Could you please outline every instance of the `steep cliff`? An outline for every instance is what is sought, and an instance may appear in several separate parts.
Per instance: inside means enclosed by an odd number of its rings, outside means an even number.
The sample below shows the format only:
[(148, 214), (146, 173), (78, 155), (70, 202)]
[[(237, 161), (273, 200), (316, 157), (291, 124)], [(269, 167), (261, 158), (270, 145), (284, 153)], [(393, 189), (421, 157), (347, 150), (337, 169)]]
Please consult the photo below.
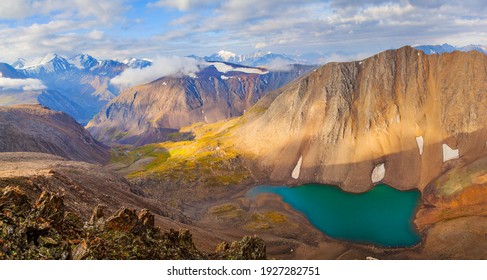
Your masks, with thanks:
[(385, 182), (399, 189), (424, 188), (428, 183), (451, 167), (469, 162), (486, 154), (487, 124), (487, 56), (478, 52), (427, 55), (410, 47), (404, 47), (397, 50), (386, 51), (362, 61), (346, 63), (330, 63), (281, 89), (266, 96), (247, 114), (243, 116), (235, 129), (231, 130), (233, 142), (242, 154), (255, 160), (257, 168), (268, 176), (270, 181), (297, 184), (305, 182), (335, 183), (349, 191), (364, 191), (377, 182)]

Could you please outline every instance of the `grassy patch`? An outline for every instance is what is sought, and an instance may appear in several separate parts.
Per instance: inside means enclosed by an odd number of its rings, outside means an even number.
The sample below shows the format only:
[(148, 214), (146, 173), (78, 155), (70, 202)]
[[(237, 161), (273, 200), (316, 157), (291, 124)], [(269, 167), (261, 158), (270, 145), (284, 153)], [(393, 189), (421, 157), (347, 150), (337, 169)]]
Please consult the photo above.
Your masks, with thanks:
[(256, 213), (252, 214), (250, 218), (244, 227), (249, 230), (267, 230), (275, 227), (288, 221), (287, 217), (281, 213), (273, 211), (270, 211), (262, 213)]
[(218, 205), (213, 207), (209, 209), (209, 213), (213, 216), (218, 217), (216, 218), (227, 220), (231, 220), (242, 217), (244, 213), (244, 211), (233, 204), (228, 203), (226, 204)]
[(157, 158), (150, 163), (127, 175), (129, 179), (145, 177), (155, 178), (162, 181), (196, 185), (209, 188), (234, 185), (241, 183), (249, 177), (249, 172), (244, 168), (239, 154), (234, 150), (230, 140), (228, 140), (227, 129), (237, 125), (237, 120), (206, 125), (200, 124), (194, 124), (187, 128), (182, 129), (180, 133), (195, 135), (195, 139), (176, 142), (166, 142), (148, 145), (134, 149), (124, 146), (112, 149), (112, 163), (121, 162), (128, 165), (147, 157)]

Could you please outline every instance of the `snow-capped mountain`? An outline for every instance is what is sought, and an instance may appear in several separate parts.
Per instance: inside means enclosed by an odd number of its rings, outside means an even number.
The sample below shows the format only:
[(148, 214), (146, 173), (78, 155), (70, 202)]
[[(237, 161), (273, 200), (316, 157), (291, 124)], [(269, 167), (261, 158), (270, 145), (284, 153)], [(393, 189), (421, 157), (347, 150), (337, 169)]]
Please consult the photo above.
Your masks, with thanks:
[(124, 59), (123, 63), (131, 68), (138, 69), (140, 69), (148, 67), (152, 65), (152, 61), (148, 59), (144, 58), (145, 59), (130, 58), (125, 60)]
[(478, 51), (480, 52), (487, 53), (487, 46), (477, 45), (469, 45), (461, 47), (457, 47), (447, 44), (444, 44), (440, 45), (423, 45), (413, 47), (424, 52), (429, 55), (432, 54), (451, 53), (449, 52), (460, 51), (464, 52), (473, 51)]
[(30, 61), (20, 58), (12, 64), (14, 68), (29, 75), (43, 75), (51, 73), (77, 72), (91, 72), (97, 75), (116, 76), (128, 68), (142, 69), (149, 66), (153, 63), (148, 59), (144, 59), (130, 58), (123, 61), (111, 60), (99, 60), (87, 54), (79, 54), (70, 58), (65, 57), (54, 53), (50, 53), (43, 57)]
[(265, 67), (276, 63), (283, 64), (295, 64), (314, 65), (321, 64), (325, 57), (324, 55), (316, 53), (311, 54), (295, 55), (282, 54), (270, 52), (257, 51), (246, 55), (240, 55), (229, 51), (221, 50), (216, 53), (202, 58), (195, 56), (189, 56), (197, 59), (201, 59), (210, 62), (225, 62), (234, 63), (246, 66), (257, 67)]
[(41, 58), (35, 59), (32, 61), (25, 63), (23, 67), (18, 69), (26, 72), (32, 74), (46, 74), (56, 72), (63, 72), (72, 69), (74, 65), (73, 65), (64, 57), (58, 55), (54, 53), (50, 53), (45, 56)]
[(458, 50), (458, 49), (451, 45), (447, 44), (443, 44), (441, 45), (425, 45), (415, 46), (415, 48), (422, 51), (426, 54), (437, 54), (453, 52), (453, 51)]
[(221, 50), (216, 53), (209, 56), (205, 56), (204, 59), (207, 61), (218, 61), (236, 63), (240, 63), (244, 62), (245, 58), (246, 57), (241, 56), (229, 51)]
[(27, 79), (32, 82), (36, 82), (36, 90), (21, 90), (29, 88), (34, 88), (25, 81), (4, 81), (17, 85), (18, 90), (6, 92), (4, 89), (1, 94), (10, 96), (3, 100), (12, 100), (14, 95), (16, 100), (35, 100), (42, 105), (51, 107), (69, 114), (82, 124), (86, 123), (110, 100), (119, 94), (120, 89), (110, 83), (110, 79), (120, 74), (128, 68), (143, 68), (148, 66), (152, 63), (148, 60), (132, 58), (122, 62), (115, 60), (99, 60), (87, 54), (79, 54), (69, 58), (54, 53), (50, 53), (42, 57), (28, 61), (20, 59), (13, 64), (15, 68), (5, 65), (0, 65), (0, 73), (5, 77), (20, 79)]
[(90, 69), (98, 65), (99, 61), (91, 56), (86, 54), (79, 54), (69, 59), (69, 62), (73, 65), (78, 69)]
[(461, 48), (461, 51), (472, 51), (474, 50), (485, 53), (487, 54), (487, 46), (479, 45), (468, 45)]
[(24, 67), (27, 62), (28, 61), (22, 58), (19, 58), (18, 60), (11, 64), (12, 67), (16, 69), (20, 69)]

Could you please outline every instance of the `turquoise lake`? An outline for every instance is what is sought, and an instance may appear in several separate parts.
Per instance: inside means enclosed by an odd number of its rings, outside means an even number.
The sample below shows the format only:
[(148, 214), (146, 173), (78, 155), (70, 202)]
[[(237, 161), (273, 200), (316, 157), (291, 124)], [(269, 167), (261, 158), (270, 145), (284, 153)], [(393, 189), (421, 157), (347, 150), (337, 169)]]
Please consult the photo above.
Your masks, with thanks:
[(414, 226), (413, 221), (415, 214), (420, 202), (420, 192), (416, 190), (406, 191), (400, 191), (385, 185), (378, 185), (364, 193), (357, 194), (345, 192), (334, 186), (314, 184), (309, 184), (296, 187), (274, 186), (259, 186), (252, 189), (248, 192), (249, 197), (253, 197), (263, 193), (273, 193), (281, 196), (283, 201), (291, 206), (296, 210), (304, 214), (313, 225), (330, 237), (353, 242), (371, 244), (384, 247), (405, 247), (412, 246), (420, 242), (421, 238)]

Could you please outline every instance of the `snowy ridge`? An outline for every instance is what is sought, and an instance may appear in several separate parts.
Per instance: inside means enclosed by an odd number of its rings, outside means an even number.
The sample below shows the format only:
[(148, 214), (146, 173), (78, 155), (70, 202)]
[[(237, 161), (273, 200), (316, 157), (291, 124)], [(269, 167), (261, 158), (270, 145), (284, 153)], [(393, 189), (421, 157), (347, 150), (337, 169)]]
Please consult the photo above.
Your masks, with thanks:
[(90, 71), (99, 68), (103, 69), (112, 68), (116, 68), (122, 66), (131, 67), (129, 68), (139, 69), (147, 67), (151, 65), (152, 61), (148, 59), (141, 59), (133, 58), (127, 59), (122, 62), (114, 60), (99, 60), (87, 54), (79, 54), (71, 58), (67, 58), (53, 53), (46, 54), (46, 56), (29, 61), (20, 58), (12, 65), (15, 69), (24, 71), (31, 74), (52, 73), (66, 72), (72, 70)]
[(252, 67), (266, 67), (278, 60), (281, 63), (294, 64), (317, 65), (324, 61), (325, 57), (323, 54), (315, 53), (310, 53), (298, 55), (293, 55), (281, 54), (270, 52), (258, 51), (245, 55), (241, 55), (225, 50), (221, 50), (216, 53), (202, 58), (192, 55), (192, 58), (209, 62), (226, 62), (239, 64)]
[(268, 71), (257, 68), (243, 67), (236, 67), (232, 65), (220, 62), (213, 62), (206, 65), (210, 66), (214, 66), (217, 70), (219, 72), (223, 74), (225, 73), (232, 72), (239, 72), (251, 74), (258, 74), (263, 75), (268, 73)]

